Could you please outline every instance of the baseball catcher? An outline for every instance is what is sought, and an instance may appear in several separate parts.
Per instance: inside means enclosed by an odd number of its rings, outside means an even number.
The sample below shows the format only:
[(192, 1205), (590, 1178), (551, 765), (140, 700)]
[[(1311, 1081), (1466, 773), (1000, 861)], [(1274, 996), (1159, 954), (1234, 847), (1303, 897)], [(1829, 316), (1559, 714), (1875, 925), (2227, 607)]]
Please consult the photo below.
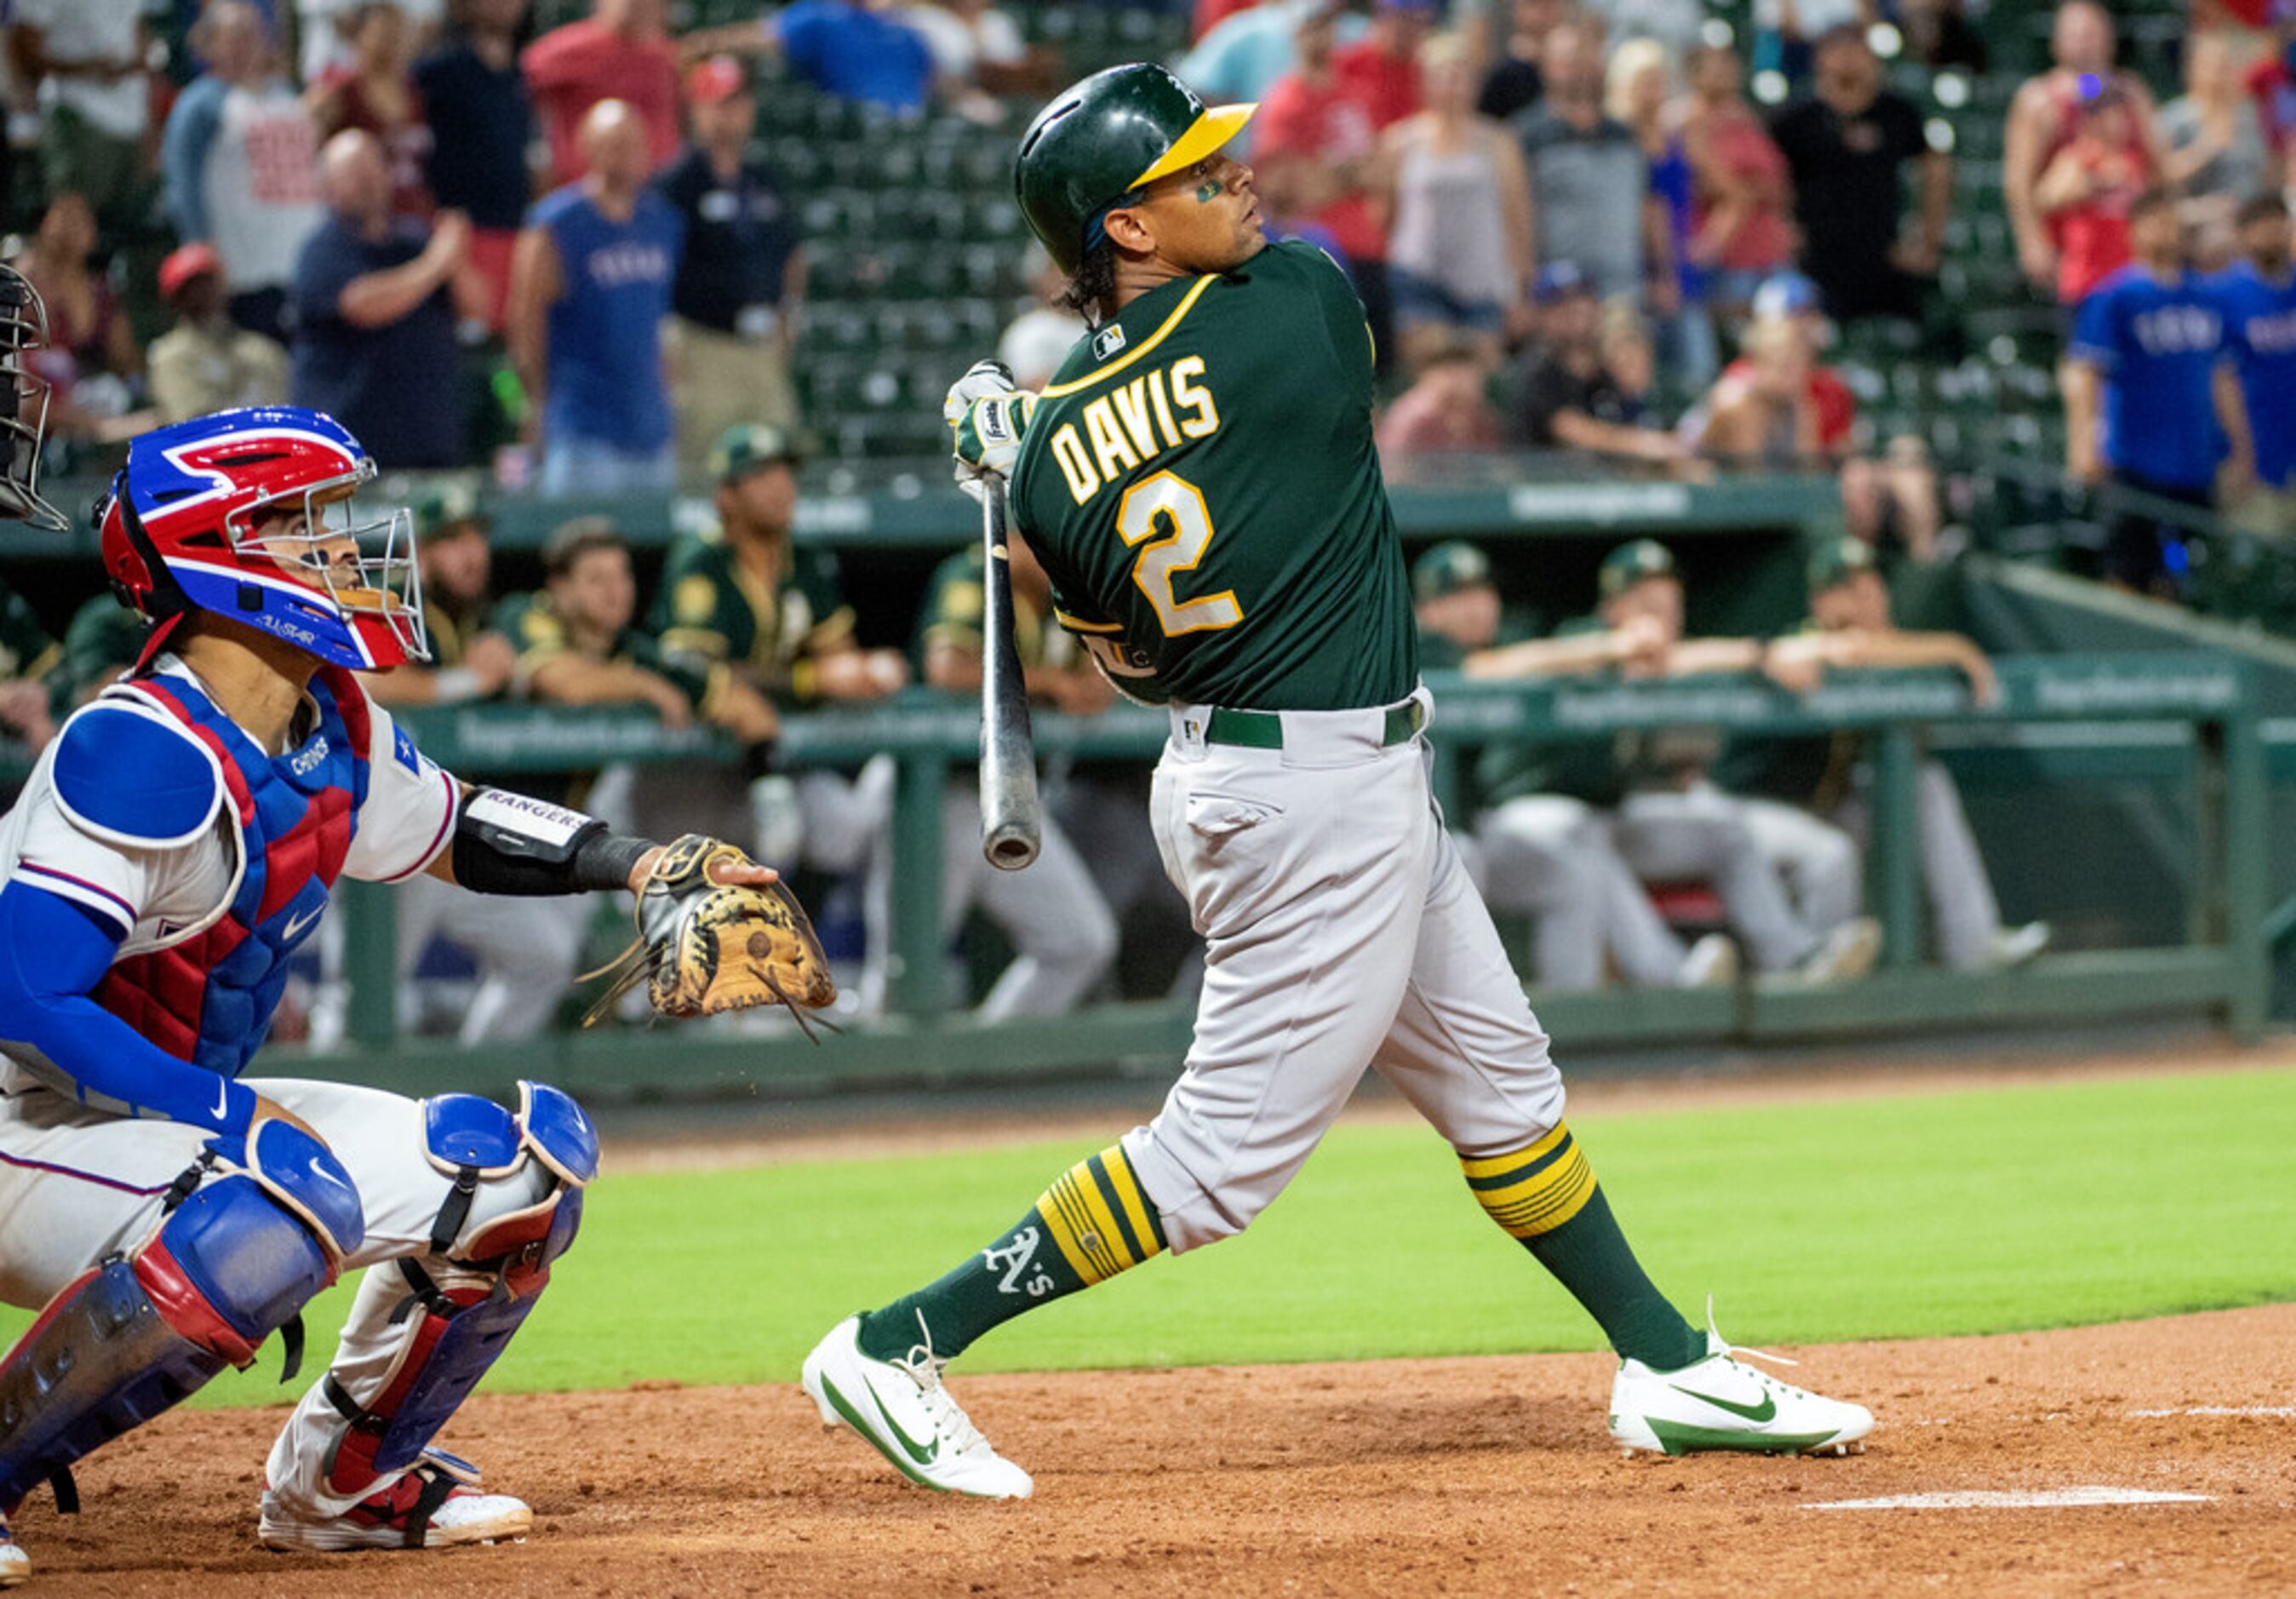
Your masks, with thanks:
[(237, 1365), (279, 1332), (291, 1375), (300, 1356), (299, 1308), (343, 1273), (370, 1267), (329, 1370), (291, 1412), (270, 1454), (260, 1494), (260, 1540), (275, 1549), (430, 1547), (521, 1537), (532, 1513), (433, 1441), (529, 1314), (576, 1233), (599, 1150), (583, 1110), (555, 1087), (523, 1083), (515, 1110), (466, 1093), (415, 1100), (340, 1083), (245, 1078), (279, 1002), (290, 960), (317, 923), (339, 878), (395, 882), (423, 873), (482, 894), (560, 895), (627, 888), (639, 892), (642, 966), (664, 1012), (685, 1015), (773, 998), (812, 1005), (833, 996), (804, 917), (767, 870), (713, 840), (683, 839), (668, 850), (566, 808), (455, 781), (363, 693), (359, 674), (428, 658), (409, 517), (360, 520), (352, 497), (376, 471), (359, 442), (325, 414), (289, 407), (226, 411), (140, 437), (98, 512), (103, 563), (116, 595), (153, 625), (135, 667), (66, 723), (0, 827), (0, 1299), (42, 1313), (0, 1365), (0, 1587), (30, 1574), (4, 1521), (42, 1483), (73, 1509), (72, 1464)]

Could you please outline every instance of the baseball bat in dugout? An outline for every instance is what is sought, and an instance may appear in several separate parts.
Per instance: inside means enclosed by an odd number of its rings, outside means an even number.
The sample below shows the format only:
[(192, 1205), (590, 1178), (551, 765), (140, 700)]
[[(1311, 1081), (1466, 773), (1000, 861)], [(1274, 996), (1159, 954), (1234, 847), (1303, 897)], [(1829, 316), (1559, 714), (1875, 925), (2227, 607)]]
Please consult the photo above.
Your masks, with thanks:
[(993, 474), (984, 480), (983, 531), (986, 558), (983, 668), (983, 716), (979, 775), (983, 851), (992, 866), (1016, 872), (1035, 862), (1041, 847), (1041, 816), (1028, 694), (1017, 648), (1009, 564), (1005, 484)]

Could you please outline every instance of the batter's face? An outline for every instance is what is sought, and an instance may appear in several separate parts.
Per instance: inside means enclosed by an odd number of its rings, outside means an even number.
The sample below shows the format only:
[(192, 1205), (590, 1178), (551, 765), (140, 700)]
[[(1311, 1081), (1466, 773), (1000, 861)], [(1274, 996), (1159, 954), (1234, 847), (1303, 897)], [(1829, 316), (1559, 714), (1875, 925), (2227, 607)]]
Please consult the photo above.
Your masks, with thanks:
[(1264, 248), (1267, 241), (1250, 168), (1218, 152), (1188, 168), (1154, 182), (1141, 201), (1110, 212), (1104, 225), (1111, 239), (1120, 249), (1152, 255), (1185, 275), (1231, 271)]
[(1601, 616), (1607, 626), (1615, 630), (1634, 618), (1646, 619), (1658, 624), (1669, 645), (1680, 640), (1684, 627), (1684, 588), (1679, 579), (1664, 575), (1642, 578), (1603, 604)]

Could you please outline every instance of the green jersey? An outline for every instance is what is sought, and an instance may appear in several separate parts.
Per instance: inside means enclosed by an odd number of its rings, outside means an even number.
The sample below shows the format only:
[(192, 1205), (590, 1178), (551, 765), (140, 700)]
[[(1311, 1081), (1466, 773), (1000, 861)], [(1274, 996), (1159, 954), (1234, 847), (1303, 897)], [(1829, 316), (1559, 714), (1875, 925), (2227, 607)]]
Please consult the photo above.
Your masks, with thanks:
[(149, 630), (144, 619), (106, 594), (87, 600), (73, 615), (66, 628), (61, 663), (53, 678), (53, 697), (67, 706), (89, 699), (135, 663)]
[(1141, 296), (1078, 344), (1038, 398), (1013, 474), (1012, 517), (1054, 579), (1059, 622), (1078, 636), (1118, 683), (1136, 697), (1261, 709), (1334, 709), (1396, 703), (1414, 691), (1418, 670), (1407, 573), (1372, 439), (1373, 353), (1360, 304), (1342, 271), (1316, 246), (1296, 242), (1270, 245), (1231, 274), (1172, 280)]
[(802, 701), (815, 697), (810, 658), (850, 642), (856, 618), (840, 594), (833, 559), (823, 553), (783, 548), (776, 582), (769, 587), (744, 563), (721, 529), (715, 526), (676, 542), (667, 559), (650, 626), (667, 652), (709, 663), (726, 662), (747, 668), (754, 683), (778, 699)]
[[(986, 608), (984, 550), (978, 543), (942, 561), (931, 578), (912, 644), (912, 667), (919, 681), (924, 681), (927, 652), (935, 643), (945, 642), (976, 655), (982, 652)], [(1013, 638), (1017, 653), (1024, 668), (1043, 664), (1046, 660), (1045, 619), (1027, 597), (1016, 592), (1013, 596)]]

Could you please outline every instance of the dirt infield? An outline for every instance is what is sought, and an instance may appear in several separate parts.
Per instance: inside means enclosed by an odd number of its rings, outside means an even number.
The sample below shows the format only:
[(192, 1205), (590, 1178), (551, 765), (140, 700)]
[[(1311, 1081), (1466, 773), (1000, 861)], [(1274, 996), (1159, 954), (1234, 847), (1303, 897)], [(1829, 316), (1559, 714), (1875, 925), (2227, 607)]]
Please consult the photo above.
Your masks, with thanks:
[[(666, 1595), (1141, 1595), (1659, 1594), (1895, 1593), (1923, 1587), (1984, 1593), (2271, 1594), (2296, 1590), (2296, 1306), (2047, 1333), (1810, 1349), (1794, 1378), (1873, 1406), (1881, 1420), (1868, 1453), (1848, 1459), (1620, 1459), (1602, 1432), (1608, 1361), (1587, 1355), (980, 1378), (961, 1388), (977, 1422), (1037, 1475), (1038, 1497), (1022, 1505), (956, 1501), (907, 1487), (847, 1435), (826, 1435), (794, 1386), (477, 1398), (444, 1439), (536, 1505), (537, 1533), (522, 1546), (427, 1554), (274, 1557), (253, 1546), (258, 1472), (277, 1412), (172, 1414), (87, 1464), (85, 1515), (60, 1521), (41, 1496), (16, 1522), (40, 1570), (28, 1595), (487, 1595), (544, 1593)], [(1826, 1509), (1830, 1502), (1962, 1491), (2058, 1494), (2077, 1488), (2207, 1496), (2139, 1505)]]

